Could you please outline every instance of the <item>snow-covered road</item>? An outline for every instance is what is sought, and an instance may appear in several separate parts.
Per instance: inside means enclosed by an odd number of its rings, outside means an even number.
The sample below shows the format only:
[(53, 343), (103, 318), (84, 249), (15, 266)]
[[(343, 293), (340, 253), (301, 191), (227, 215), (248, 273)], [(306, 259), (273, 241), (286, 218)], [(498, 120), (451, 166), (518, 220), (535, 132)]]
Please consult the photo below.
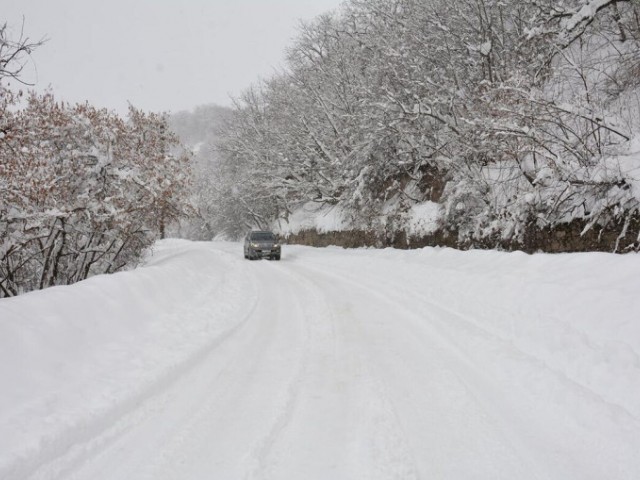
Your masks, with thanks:
[(285, 245), (282, 262), (244, 261), (239, 243), (196, 243), (172, 240), (159, 243), (146, 266), (131, 272), (97, 277), (70, 287), (60, 287), (0, 301), (0, 479), (296, 479), (582, 479), (639, 479), (640, 469), (640, 255), (532, 255), (428, 248), (414, 251), (318, 249)]

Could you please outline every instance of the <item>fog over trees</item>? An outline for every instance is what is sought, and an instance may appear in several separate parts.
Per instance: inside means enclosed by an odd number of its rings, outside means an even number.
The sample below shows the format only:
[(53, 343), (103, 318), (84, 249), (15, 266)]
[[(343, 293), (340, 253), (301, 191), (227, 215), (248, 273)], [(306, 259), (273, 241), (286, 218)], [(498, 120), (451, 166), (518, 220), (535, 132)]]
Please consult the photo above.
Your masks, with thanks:
[(232, 109), (212, 104), (200, 106), (191, 111), (182, 111), (174, 113), (168, 119), (170, 128), (180, 137), (181, 144), (176, 153), (185, 152), (191, 159), (190, 165), (193, 179), (190, 194), (190, 202), (193, 206), (192, 214), (180, 220), (172, 234), (196, 240), (209, 240), (220, 233), (219, 215), (220, 211), (218, 190), (221, 183), (217, 175), (217, 166), (219, 155), (215, 145), (216, 140), (225, 122), (231, 118)]

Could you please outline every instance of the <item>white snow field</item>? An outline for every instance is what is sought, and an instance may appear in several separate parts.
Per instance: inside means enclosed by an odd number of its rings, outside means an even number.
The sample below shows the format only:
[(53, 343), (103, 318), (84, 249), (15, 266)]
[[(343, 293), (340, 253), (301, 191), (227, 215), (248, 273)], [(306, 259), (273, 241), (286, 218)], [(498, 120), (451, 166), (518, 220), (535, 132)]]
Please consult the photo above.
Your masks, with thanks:
[(636, 480), (640, 478), (640, 256), (599, 254), (533, 255), (429, 248), (411, 251), (284, 246), (282, 261), (244, 261), (240, 243), (161, 241), (143, 268), (0, 301), (0, 479), (162, 480), (307, 479), (481, 479)]

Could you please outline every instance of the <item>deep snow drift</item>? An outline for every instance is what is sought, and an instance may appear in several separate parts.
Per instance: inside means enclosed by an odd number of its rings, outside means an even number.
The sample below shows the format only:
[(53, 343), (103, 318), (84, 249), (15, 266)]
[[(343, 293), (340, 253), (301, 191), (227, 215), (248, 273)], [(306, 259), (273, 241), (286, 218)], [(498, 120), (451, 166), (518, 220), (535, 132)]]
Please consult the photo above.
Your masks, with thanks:
[(194, 243), (176, 240), (160, 242), (143, 268), (0, 301), (0, 479), (198, 479), (202, 478), (345, 479), (640, 479), (640, 256), (599, 254), (535, 255), (428, 248), (414, 251), (318, 249), (285, 245), (281, 262), (243, 260), (241, 245), (233, 243)]

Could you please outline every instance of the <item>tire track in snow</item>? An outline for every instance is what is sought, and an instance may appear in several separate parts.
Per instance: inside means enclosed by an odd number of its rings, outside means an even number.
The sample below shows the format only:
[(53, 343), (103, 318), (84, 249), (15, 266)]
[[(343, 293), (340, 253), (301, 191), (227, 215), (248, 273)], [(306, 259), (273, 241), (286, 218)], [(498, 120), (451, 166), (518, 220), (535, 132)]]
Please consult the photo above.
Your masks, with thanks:
[[(412, 454), (386, 388), (372, 372), (366, 356), (359, 345), (362, 339), (360, 320), (353, 316), (348, 304), (337, 305), (336, 297), (328, 293), (339, 285), (335, 283), (328, 288), (327, 284), (316, 277), (304, 275), (297, 271), (300, 282), (310, 285), (315, 292), (320, 306), (319, 311), (316, 337), (321, 336), (323, 330), (330, 331), (330, 339), (324, 338), (315, 346), (316, 351), (310, 362), (312, 368), (306, 369), (311, 377), (304, 384), (306, 390), (318, 389), (317, 382), (313, 381), (315, 371), (328, 365), (319, 365), (323, 356), (329, 355), (341, 371), (342, 375), (335, 373), (347, 384), (341, 396), (341, 407), (348, 418), (345, 427), (348, 432), (343, 446), (346, 464), (342, 466), (346, 471), (334, 470), (332, 478), (383, 480), (397, 479), (410, 480), (419, 478)], [(329, 340), (335, 345), (331, 352), (325, 351)], [(295, 420), (301, 422), (306, 418), (299, 416)], [(306, 472), (306, 478), (316, 478)], [(323, 403), (316, 402), (319, 408)], [(333, 375), (325, 371), (325, 375)], [(308, 398), (311, 392), (306, 392)], [(339, 436), (335, 441), (340, 442)]]
[[(564, 371), (549, 363), (535, 353), (520, 346), (511, 338), (499, 329), (482, 323), (475, 318), (467, 314), (451, 308), (443, 303), (424, 296), (412, 290), (401, 290), (392, 282), (385, 278), (380, 280), (384, 283), (386, 292), (395, 292), (396, 298), (405, 295), (410, 295), (414, 303), (422, 305), (425, 310), (431, 311), (436, 310), (465, 324), (471, 329), (475, 330), (480, 335), (484, 335), (488, 338), (493, 338), (500, 342), (506, 349), (516, 351), (520, 356), (529, 358), (533, 362), (553, 373), (559, 379), (572, 384), (586, 395), (591, 397), (593, 401), (599, 401), (607, 405), (613, 415), (627, 417), (624, 421), (631, 424), (640, 425), (640, 417), (626, 406), (614, 400), (604, 396), (602, 392), (598, 392), (591, 388), (587, 382), (574, 378)], [(573, 333), (573, 338), (580, 338), (586, 348), (592, 349), (595, 342), (588, 333), (578, 329), (572, 324), (559, 318), (554, 318), (567, 330)], [(637, 360), (638, 356), (627, 343), (622, 342), (622, 347)], [(431, 273), (435, 271), (445, 272), (449, 271), (440, 267), (430, 268)], [(446, 323), (440, 322), (441, 326), (447, 330), (452, 330)], [(353, 278), (352, 272), (343, 270), (345, 274)], [(450, 338), (451, 344), (455, 346), (455, 340)], [(461, 275), (466, 272), (455, 270)], [(438, 321), (438, 316), (433, 319)]]
[(302, 356), (297, 372), (288, 385), (284, 397), (281, 403), (279, 414), (274, 418), (272, 425), (263, 437), (257, 441), (247, 459), (248, 469), (245, 479), (250, 480), (268, 478), (270, 469), (268, 459), (278, 439), (293, 417), (297, 401), (301, 390), (301, 386), (309, 365), (309, 345), (311, 333), (310, 323), (311, 324), (318, 308), (318, 296), (308, 289), (305, 280), (297, 276), (293, 275), (285, 269), (280, 269), (278, 273), (283, 273), (305, 287), (305, 291), (312, 293), (311, 302), (302, 304), (299, 296), (292, 295), (301, 305), (303, 336), (301, 348)]
[[(201, 446), (207, 443), (207, 437), (215, 427), (215, 418), (221, 415), (220, 406), (227, 401), (224, 397), (229, 397), (229, 392), (242, 392), (245, 385), (257, 381), (258, 371), (251, 371), (243, 375), (238, 375), (248, 354), (246, 346), (242, 345), (235, 353), (235, 364), (238, 365), (225, 381), (221, 382), (220, 375), (212, 381), (210, 391), (218, 391), (213, 396), (209, 396), (196, 414), (191, 417), (188, 427), (182, 426), (182, 431), (173, 448), (168, 449), (165, 455), (165, 461), (158, 464), (149, 478), (167, 478), (167, 471), (171, 471), (171, 465), (189, 462), (189, 451), (188, 444)], [(274, 333), (265, 331), (266, 326), (258, 316), (263, 309), (257, 308), (254, 312), (258, 318), (253, 318), (252, 324), (251, 339), (248, 344), (253, 346), (250, 350), (252, 363), (263, 364), (270, 350)], [(261, 283), (254, 278), (250, 277), (259, 297), (258, 305), (260, 306), (267, 296), (258, 286)], [(174, 477), (179, 478), (184, 475), (176, 470)], [(208, 425), (212, 426), (209, 428), (202, 428)], [(179, 461), (182, 456), (183, 461)]]
[[(550, 365), (539, 357), (520, 348), (507, 337), (494, 328), (483, 325), (473, 318), (457, 311), (447, 306), (429, 299), (410, 290), (400, 290), (392, 283), (386, 283), (384, 287), (385, 295), (391, 300), (403, 304), (402, 296), (410, 296), (413, 304), (421, 304), (423, 309), (430, 312), (437, 311), (446, 316), (453, 318), (470, 330), (474, 330), (475, 334), (483, 336), (488, 339), (492, 339), (506, 349), (513, 351), (519, 356), (527, 359), (550, 372), (561, 381), (571, 384), (585, 395), (591, 397), (593, 401), (601, 402), (612, 410), (612, 415), (625, 417), (624, 422), (640, 426), (640, 419), (622, 405), (608, 400), (601, 395), (584, 384), (570, 377), (564, 372)], [(447, 336), (449, 345), (456, 350), (466, 358), (467, 354), (459, 348), (449, 333), (445, 334), (444, 331), (440, 333)], [(437, 316), (432, 316), (431, 320), (439, 323), (444, 330), (451, 330), (449, 326)], [(351, 272), (343, 271), (355, 284), (362, 285), (362, 282), (352, 275)], [(372, 291), (378, 291), (379, 282), (370, 287)], [(390, 296), (390, 292), (395, 292), (394, 297)], [(371, 286), (370, 281), (364, 281)], [(474, 364), (470, 358), (469, 363)]]
[[(482, 371), (469, 371), (467, 359), (453, 354), (458, 349), (436, 331), (431, 328), (433, 335), (424, 338), (424, 316), (411, 310), (408, 306), (413, 304), (405, 299), (396, 299), (389, 295), (388, 289), (381, 286), (380, 279), (355, 277), (351, 270), (346, 276), (306, 265), (302, 268), (313, 270), (316, 275), (324, 276), (333, 280), (335, 284), (348, 284), (352, 290), (361, 291), (370, 299), (370, 305), (381, 304), (389, 306), (389, 317), (412, 321), (394, 324), (394, 329), (404, 329), (408, 326), (412, 326), (410, 337), (422, 343), (425, 351), (436, 348), (438, 355), (433, 354), (429, 355), (430, 362), (425, 368), (447, 372), (436, 385), (448, 383), (451, 389), (464, 389), (467, 393), (459, 393), (471, 400), (470, 409), (478, 409), (488, 414), (485, 418), (500, 419), (499, 423), (494, 424), (505, 448), (514, 452), (529, 473), (528, 478), (548, 478), (545, 474), (535, 472), (545, 471), (540, 460), (531, 455), (531, 450), (521, 442), (520, 438), (512, 438), (508, 422), (504, 422), (500, 412), (480, 400), (478, 385), (471, 384), (465, 380), (469, 375), (483, 377)], [(398, 391), (386, 385), (389, 379), (393, 378), (395, 373), (403, 370), (410, 371), (415, 370), (415, 365), (407, 364), (402, 368), (396, 368), (389, 371), (386, 380), (381, 379), (387, 391)], [(368, 341), (361, 341), (361, 345), (373, 345), (377, 340), (369, 334), (371, 328), (361, 327), (361, 335), (370, 337)], [(370, 351), (367, 356), (371, 365), (381, 365), (381, 359)], [(406, 420), (409, 409), (394, 406), (394, 412), (402, 411)], [(403, 352), (398, 351), (392, 361), (396, 363), (402, 360)], [(417, 420), (421, 415), (420, 408), (416, 407), (411, 414)], [(420, 473), (421, 477), (430, 478), (434, 471), (427, 473)], [(439, 407), (445, 409), (451, 405), (444, 404)], [(420, 445), (413, 444), (414, 449), (419, 450)], [(429, 404), (423, 407), (430, 408)], [(393, 404), (397, 403), (389, 400)]]
[[(555, 387), (551, 390), (556, 404), (544, 407), (554, 407), (558, 419), (562, 419), (570, 412), (571, 422), (563, 424), (565, 429), (580, 430), (584, 434), (591, 433), (592, 427), (584, 429), (583, 425), (592, 425), (597, 432), (601, 428), (607, 429), (610, 421), (629, 437), (629, 445), (639, 444), (640, 426), (635, 418), (617, 405), (611, 404), (594, 392), (569, 378), (505, 340), (484, 329), (475, 321), (424, 298), (415, 292), (403, 290), (383, 279), (352, 275), (352, 271), (341, 269), (341, 275), (306, 265), (304, 266), (316, 273), (339, 278), (357, 288), (370, 292), (372, 298), (381, 298), (408, 315), (402, 317), (411, 320), (416, 335), (423, 336), (427, 327), (440, 344), (443, 358), (448, 358), (449, 368), (503, 433), (510, 444), (517, 448), (518, 453), (529, 466), (529, 473), (537, 472), (547, 479), (547, 472), (555, 468), (557, 474), (552, 478), (561, 478), (569, 472), (583, 470), (587, 476), (598, 465), (595, 460), (592, 467), (577, 467), (568, 463), (552, 449), (542, 455), (537, 447), (553, 436), (554, 426), (541, 424), (531, 410), (523, 415), (527, 402), (533, 402), (533, 397), (522, 399), (517, 405), (507, 400), (498, 382), (504, 369), (508, 367), (516, 372), (532, 372), (528, 381), (541, 386), (519, 385), (529, 394), (544, 398), (549, 379)], [(619, 465), (632, 465), (633, 446), (625, 452), (613, 451), (609, 453), (610, 458), (619, 458)], [(459, 333), (463, 333), (472, 340), (473, 350), (466, 350), (460, 343)], [(585, 465), (596, 458), (586, 450), (581, 454)], [(588, 448), (589, 442), (582, 439), (583, 435), (574, 435), (584, 448)], [(514, 425), (518, 425), (520, 431), (528, 431), (529, 435), (514, 435)], [(420, 305), (420, 312), (408, 309), (405, 305)], [(454, 337), (451, 319), (457, 322)], [(636, 478), (634, 474), (620, 478)], [(529, 443), (535, 438), (539, 445)], [(478, 359), (480, 353), (485, 356)], [(579, 420), (573, 420), (575, 414)], [(568, 445), (557, 445), (564, 448)], [(517, 386), (509, 384), (509, 388)]]
[[(224, 378), (211, 382), (212, 390), (219, 390), (206, 398), (206, 404), (197, 415), (192, 416), (189, 421), (190, 427), (184, 429), (174, 446), (168, 450), (164, 456), (166, 460), (149, 469), (145, 478), (153, 479), (166, 478), (204, 478), (219, 476), (226, 478), (254, 478), (262, 471), (272, 442), (286, 424), (296, 396), (296, 386), (303, 374), (304, 360), (304, 348), (291, 344), (291, 317), (288, 312), (291, 307), (302, 318), (306, 308), (305, 302), (296, 295), (289, 295), (285, 285), (295, 285), (292, 281), (274, 283), (273, 278), (262, 278), (263, 274), (255, 269), (256, 265), (243, 263), (243, 269), (254, 285), (259, 299), (257, 308), (251, 322), (251, 328), (245, 332), (249, 338), (236, 347), (237, 366)], [(232, 472), (223, 473), (212, 464), (224, 453), (212, 451), (212, 444), (229, 433), (229, 429), (241, 431), (233, 438), (228, 441), (237, 445), (237, 449), (232, 452), (235, 465), (230, 466)], [(238, 415), (257, 420), (251, 423), (251, 432), (238, 425), (243, 422), (227, 420), (222, 417)], [(295, 330), (300, 330), (301, 344), (305, 344), (304, 322), (300, 320)], [(278, 353), (284, 348), (290, 348), (291, 352), (283, 356)], [(257, 404), (252, 399), (265, 397)]]

